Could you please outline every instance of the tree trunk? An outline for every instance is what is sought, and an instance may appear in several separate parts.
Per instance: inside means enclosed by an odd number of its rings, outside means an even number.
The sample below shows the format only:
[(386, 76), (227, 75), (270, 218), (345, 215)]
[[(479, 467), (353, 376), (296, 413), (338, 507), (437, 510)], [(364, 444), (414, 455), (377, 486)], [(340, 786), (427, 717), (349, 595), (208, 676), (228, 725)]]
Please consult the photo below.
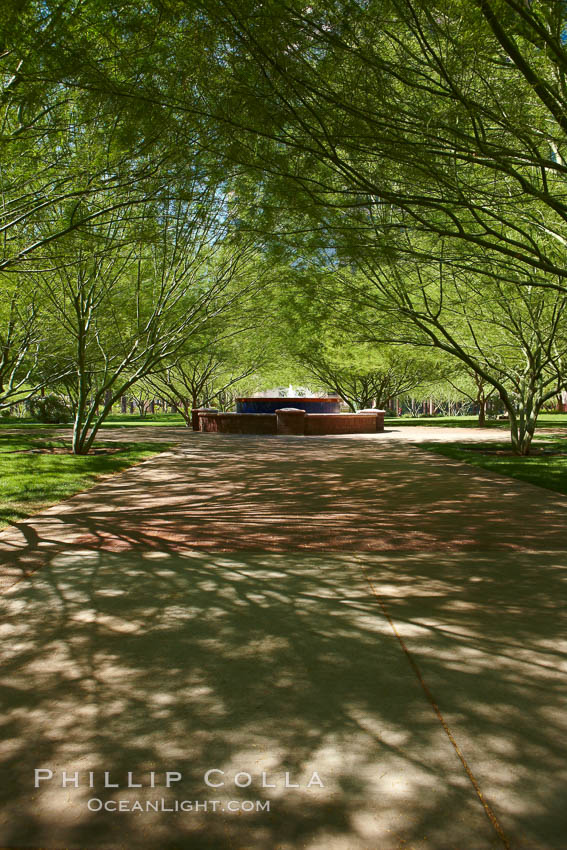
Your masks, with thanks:
[(510, 430), (512, 446), (514, 453), (520, 456), (529, 456), (532, 441), (535, 431), (538, 416), (541, 406), (541, 401), (530, 395), (523, 402), (518, 411), (503, 399), (509, 414), (510, 422)]
[(476, 402), (479, 406), (478, 423), (479, 427), (486, 427), (486, 416), (487, 398), (485, 390), (485, 386), (483, 378), (479, 375), (475, 373), (474, 378), (477, 390)]
[(85, 454), (84, 447), (84, 424), (87, 418), (88, 396), (88, 383), (86, 377), (84, 364), (85, 362), (85, 350), (86, 346), (85, 339), (84, 326), (80, 325), (77, 343), (77, 358), (78, 364), (77, 375), (78, 379), (77, 384), (77, 398), (73, 430), (72, 449), (74, 454)]
[(190, 400), (186, 397), (183, 397), (181, 400), (180, 412), (184, 419), (185, 427), (191, 427), (192, 423), (192, 408)]

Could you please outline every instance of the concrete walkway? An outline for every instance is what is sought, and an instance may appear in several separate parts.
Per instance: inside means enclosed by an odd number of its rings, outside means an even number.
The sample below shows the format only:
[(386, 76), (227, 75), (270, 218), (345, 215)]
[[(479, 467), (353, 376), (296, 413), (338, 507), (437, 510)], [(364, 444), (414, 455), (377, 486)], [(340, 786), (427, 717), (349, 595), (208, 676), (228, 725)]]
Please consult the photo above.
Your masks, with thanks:
[[(408, 425), (387, 424), (384, 433), (374, 435), (362, 434), (341, 435), (341, 439), (376, 439), (380, 442), (400, 441), (414, 443), (445, 441), (506, 441), (508, 434), (508, 428), (475, 428)], [(193, 439), (193, 432), (184, 426), (124, 425), (104, 427), (99, 431), (98, 440), (107, 441), (177, 442), (184, 443)], [(2, 427), (2, 435), (16, 434), (46, 438), (65, 438), (71, 441), (72, 429), (67, 426), (42, 426), (35, 428), (28, 426)], [(558, 433), (567, 434), (567, 428), (547, 427), (538, 429), (538, 433)], [(331, 436), (327, 439), (335, 439)]]
[[(184, 433), (184, 444), (0, 534), (2, 596), (2, 717), (0, 847), (271, 849), (346, 850), (479, 850), (508, 847), (523, 850), (563, 850), (567, 845), (567, 652), (565, 607), (567, 498), (447, 460), (387, 434), (372, 439), (224, 437)], [(52, 770), (53, 778), (34, 788), (34, 768)], [(96, 812), (97, 803), (123, 801), (123, 811)], [(190, 801), (192, 811), (175, 811), (175, 802)], [(176, 772), (170, 788), (165, 787), (165, 771)]]

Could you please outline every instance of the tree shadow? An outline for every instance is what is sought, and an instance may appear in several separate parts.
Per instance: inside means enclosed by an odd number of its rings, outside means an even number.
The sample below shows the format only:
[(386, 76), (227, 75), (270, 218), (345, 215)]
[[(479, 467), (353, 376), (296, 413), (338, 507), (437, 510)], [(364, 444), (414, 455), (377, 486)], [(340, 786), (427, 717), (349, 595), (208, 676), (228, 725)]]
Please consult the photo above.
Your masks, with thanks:
[[(564, 593), (564, 504), (557, 496), (399, 445), (384, 451), (371, 441), (232, 438), (199, 439), (198, 434), (181, 450), (165, 454), (1, 534), (4, 584), (30, 574), (3, 597), (2, 816), (1, 847), (255, 848), (473, 850), (503, 846), (385, 614), (389, 613), (514, 848), (560, 849), (567, 829), (560, 791), (566, 779)], [(96, 813), (86, 807), (90, 799), (269, 800), (270, 811)], [(156, 788), (124, 789), (128, 770), (146, 784), (151, 770), (160, 775)], [(208, 789), (202, 776), (212, 767), (226, 771), (227, 787)], [(57, 772), (54, 781), (33, 789), (33, 769), (50, 767)], [(62, 769), (81, 772), (81, 787), (60, 788)], [(184, 779), (168, 792), (162, 787), (164, 770), (180, 770)], [(251, 787), (237, 788), (232, 780), (239, 770), (253, 775)], [(118, 790), (100, 787), (105, 769), (121, 783)], [(312, 771), (317, 771), (325, 785), (306, 788)], [(95, 788), (85, 785), (87, 771), (95, 771)], [(284, 788), (286, 770), (299, 789)], [(276, 788), (261, 788), (263, 770)]]
[(276, 552), (305, 551), (440, 551), (463, 550), (518, 551), (564, 549), (567, 498), (406, 445), (327, 438), (274, 438), (189, 434), (185, 446), (158, 456), (0, 534), (0, 563), (25, 575), (44, 562), (46, 551), (60, 546), (119, 551), (144, 551), (149, 548), (177, 553), (189, 549), (231, 552), (243, 549)]
[[(346, 557), (188, 554), (184, 556), (148, 552), (146, 556), (93, 552), (57, 554), (50, 565), (3, 596), (3, 737), (2, 770), (3, 824), (0, 830), (2, 846), (81, 847), (137, 847), (256, 848), (471, 847), (498, 847), (493, 830), (451, 746), (398, 645), (359, 567)], [(89, 812), (87, 799), (270, 800), (270, 812), (114, 813)], [(225, 788), (207, 788), (203, 776), (210, 767), (225, 771)], [(156, 772), (157, 788), (124, 789), (128, 771), (146, 785), (151, 770)], [(52, 768), (56, 776), (36, 790), (33, 785), (34, 768)], [(80, 787), (61, 788), (61, 770), (79, 771)], [(163, 786), (164, 770), (180, 771), (184, 778), (168, 792)], [(252, 786), (240, 789), (232, 781), (239, 770), (252, 774)], [(444, 657), (429, 674), (434, 683), (450, 665)], [(103, 789), (103, 772), (108, 770), (121, 789)], [(372, 568), (390, 581), (392, 570), (375, 562)], [(325, 786), (306, 786), (315, 770)], [(262, 788), (262, 771), (277, 788)], [(285, 789), (285, 772), (300, 789)], [(95, 789), (87, 787), (90, 770), (95, 772)], [(471, 697), (479, 710), (487, 695)]]

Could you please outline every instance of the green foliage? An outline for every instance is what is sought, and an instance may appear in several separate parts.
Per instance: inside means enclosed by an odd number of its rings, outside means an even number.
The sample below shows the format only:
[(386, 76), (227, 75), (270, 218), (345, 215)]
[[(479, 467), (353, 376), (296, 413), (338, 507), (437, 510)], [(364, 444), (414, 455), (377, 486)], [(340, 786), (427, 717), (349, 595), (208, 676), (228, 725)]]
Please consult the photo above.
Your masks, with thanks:
[(65, 402), (60, 397), (53, 395), (47, 395), (44, 397), (35, 397), (30, 402), (30, 414), (32, 418), (43, 424), (57, 424), (66, 423), (72, 421), (73, 415), (72, 411)]
[(347, 294), (340, 274), (321, 269), (315, 260), (303, 268), (296, 268), (288, 272), (285, 289), (278, 292), (279, 302), (277, 308), (278, 322), (274, 329), (281, 360), (288, 364), (288, 375), (293, 376), (293, 382), (307, 385), (313, 390), (334, 392), (344, 399), (352, 410), (385, 406), (394, 398), (425, 387), (443, 375), (442, 358), (409, 345), (396, 345), (397, 328), (395, 319), (389, 318), (392, 325), (388, 330), (388, 316), (384, 315), (384, 330), (377, 338), (371, 325), (376, 321), (376, 313), (365, 310), (363, 302), (354, 303), (354, 288)]
[[(456, 359), (480, 385), (471, 391), (497, 393), (509, 412), (516, 449), (528, 447), (540, 407), (565, 383), (566, 202), (567, 101), (564, 3), (517, 0), (382, 0), (300, 3), (247, 0), (231, 5), (214, 0), (137, 5), (91, 0), (78, 4), (9, 1), (0, 28), (0, 177), (3, 254), (0, 263), (0, 407), (44, 385), (67, 388), (76, 411), (76, 450), (87, 447), (113, 398), (181, 353), (195, 355), (185, 343), (235, 300), (234, 265), (247, 245), (290, 269), (280, 275), (272, 304), (261, 298), (244, 308), (283, 356), (267, 358), (262, 373), (289, 377), (323, 362), (345, 386), (348, 374), (360, 383), (408, 363)], [(253, 387), (260, 374), (255, 351), (243, 352), (235, 372), (228, 369), (222, 380), (243, 374)], [(252, 278), (250, 258), (238, 268), (242, 296)], [(341, 335), (324, 320), (321, 333), (321, 308), (342, 319)], [(204, 394), (224, 392), (220, 382)]]

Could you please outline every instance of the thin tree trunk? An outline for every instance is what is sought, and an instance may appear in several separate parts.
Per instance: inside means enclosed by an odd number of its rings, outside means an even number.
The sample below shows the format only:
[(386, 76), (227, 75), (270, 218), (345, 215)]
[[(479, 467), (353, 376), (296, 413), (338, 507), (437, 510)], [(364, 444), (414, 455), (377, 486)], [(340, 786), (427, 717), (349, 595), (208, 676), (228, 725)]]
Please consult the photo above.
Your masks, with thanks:
[(478, 420), (479, 427), (486, 427), (486, 407), (487, 401), (484, 393), (481, 393), (477, 401), (479, 405), (479, 409)]
[(530, 453), (531, 445), (534, 435), (541, 403), (535, 400), (530, 396), (517, 413), (515, 409), (507, 407), (510, 419), (510, 429), (512, 446), (514, 453), (520, 456), (528, 456)]

